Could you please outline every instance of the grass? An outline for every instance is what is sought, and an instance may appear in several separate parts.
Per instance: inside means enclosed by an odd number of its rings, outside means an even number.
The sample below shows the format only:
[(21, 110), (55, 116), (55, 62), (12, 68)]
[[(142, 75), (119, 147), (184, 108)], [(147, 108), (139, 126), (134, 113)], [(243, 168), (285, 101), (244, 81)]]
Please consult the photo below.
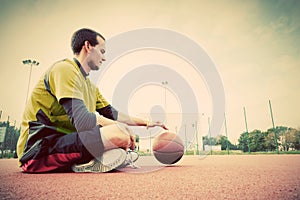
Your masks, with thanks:
[(3, 158), (15, 158), (15, 154), (13, 153), (3, 153), (5, 154), (0, 154), (0, 159)]
[[(200, 154), (201, 155), (237, 155), (272, 155), (272, 154), (276, 155), (277, 153), (276, 151), (260, 152), (251, 152), (251, 153), (240, 151), (242, 150), (230, 150), (228, 154), (228, 151), (224, 150), (222, 151), (211, 151), (213, 152), (207, 151), (200, 151)], [(300, 151), (279, 151), (279, 154), (300, 154)], [(137, 152), (141, 155), (139, 156), (148, 156), (153, 155), (153, 153), (145, 152), (139, 151), (141, 152)], [(199, 155), (199, 154), (196, 154), (196, 152), (189, 150), (191, 151), (185, 151), (184, 155)]]
[[(200, 151), (200, 155), (239, 155), (272, 155), (272, 154), (276, 155), (277, 153), (276, 151), (260, 152), (250, 152), (252, 153), (245, 152), (238, 150), (230, 150), (229, 153), (225, 150), (221, 151), (211, 151), (213, 152), (207, 151)], [(300, 154), (300, 150), (296, 151), (279, 151), (279, 154)], [(0, 155), (0, 159), (3, 158), (15, 158), (15, 155), (12, 153), (5, 153), (4, 155)], [(149, 156), (153, 155), (153, 153), (138, 151), (140, 152), (138, 152), (140, 156)], [(194, 151), (185, 151), (185, 154), (183, 155), (197, 155), (199, 154), (194, 154)]]
[[(229, 152), (225, 150), (223, 151), (202, 151), (201, 150), (200, 155), (210, 155), (208, 154), (215, 155), (264, 155), (277, 154), (277, 152), (276, 151), (258, 152), (249, 152), (251, 153), (241, 151), (239, 150), (230, 150)], [(300, 154), (300, 151), (279, 151), (279, 154)], [(195, 155), (194, 152), (195, 151), (189, 151), (185, 152), (185, 155)]]

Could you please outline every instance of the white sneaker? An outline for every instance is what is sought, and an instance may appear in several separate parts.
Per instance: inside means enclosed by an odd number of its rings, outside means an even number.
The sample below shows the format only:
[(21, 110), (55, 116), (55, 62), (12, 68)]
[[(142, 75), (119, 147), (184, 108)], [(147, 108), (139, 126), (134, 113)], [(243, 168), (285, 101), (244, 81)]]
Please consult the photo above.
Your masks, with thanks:
[(101, 158), (101, 160), (94, 159), (92, 160), (88, 163), (77, 165), (73, 165), (71, 169), (75, 172), (108, 172), (118, 168), (123, 165), (127, 158), (127, 154), (124, 149), (119, 148), (118, 149), (114, 149), (110, 150), (104, 152)]
[(138, 160), (139, 156), (140, 155), (136, 152), (132, 151), (128, 151), (127, 154), (126, 158), (123, 164), (118, 167), (117, 169), (119, 169), (129, 166), (135, 169), (139, 168), (141, 168), (134, 163), (135, 162)]

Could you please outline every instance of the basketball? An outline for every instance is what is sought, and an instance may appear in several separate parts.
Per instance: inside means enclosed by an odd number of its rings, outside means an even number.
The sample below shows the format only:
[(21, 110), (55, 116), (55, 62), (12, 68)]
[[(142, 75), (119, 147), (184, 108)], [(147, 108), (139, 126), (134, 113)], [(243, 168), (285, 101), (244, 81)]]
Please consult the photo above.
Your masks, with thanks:
[(161, 134), (160, 134), (154, 138), (153, 144), (152, 148), (154, 156), (160, 163), (167, 164), (174, 164), (179, 161), (182, 157), (184, 153), (184, 147), (183, 142), (179, 136), (174, 133), (169, 132), (165, 132)]

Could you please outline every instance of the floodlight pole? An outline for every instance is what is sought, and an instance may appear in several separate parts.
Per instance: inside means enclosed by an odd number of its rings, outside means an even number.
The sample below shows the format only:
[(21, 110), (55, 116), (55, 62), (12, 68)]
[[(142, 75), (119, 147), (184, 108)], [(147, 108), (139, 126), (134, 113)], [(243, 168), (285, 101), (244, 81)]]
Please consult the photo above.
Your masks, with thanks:
[(196, 120), (195, 125), (193, 122), (192, 127), (193, 127), (195, 131), (196, 141), (196, 147), (197, 151), (196, 155), (199, 155), (199, 148), (198, 137), (197, 126), (197, 122)]
[(186, 149), (185, 150), (187, 155), (187, 149), (188, 147), (187, 142), (186, 129), (186, 124), (184, 125), (185, 131), (185, 147)]
[(274, 141), (276, 146), (276, 150), (277, 154), (279, 154), (278, 147), (277, 136), (275, 126), (273, 115), (271, 103), (270, 99), (269, 101), (269, 105), (271, 117), (273, 127), (274, 133)]
[(199, 144), (198, 131), (198, 125), (196, 120), (195, 125), (196, 138), (197, 142), (197, 155), (199, 155)]
[(243, 107), (244, 113), (245, 122), (246, 128), (247, 141), (248, 145), (248, 153), (252, 152), (250, 150), (249, 137), (248, 128), (246, 115), (246, 111), (245, 107)]
[(211, 142), (212, 139), (211, 134), (211, 130), (210, 119), (208, 116), (208, 127), (209, 135), (210, 149), (210, 155), (212, 155), (212, 140)]
[(166, 114), (167, 112), (167, 102), (166, 98), (167, 92), (167, 88), (168, 82), (167, 81), (163, 81), (162, 84), (164, 87), (164, 105), (165, 109), (164, 107)]
[(224, 112), (224, 124), (226, 136), (226, 140), (227, 152), (228, 156), (229, 154), (229, 144), (228, 139), (227, 126), (226, 118), (226, 114)]
[(151, 140), (151, 130), (149, 130), (150, 136), (150, 145), (149, 152), (151, 156), (152, 145)]
[(26, 105), (27, 103), (29, 93), (29, 89), (31, 80), (32, 68), (34, 66), (38, 66), (39, 64), (40, 63), (35, 60), (28, 59), (30, 60), (24, 60), (21, 62), (25, 65), (29, 65), (30, 66), (30, 70), (28, 84), (27, 88), (26, 101)]

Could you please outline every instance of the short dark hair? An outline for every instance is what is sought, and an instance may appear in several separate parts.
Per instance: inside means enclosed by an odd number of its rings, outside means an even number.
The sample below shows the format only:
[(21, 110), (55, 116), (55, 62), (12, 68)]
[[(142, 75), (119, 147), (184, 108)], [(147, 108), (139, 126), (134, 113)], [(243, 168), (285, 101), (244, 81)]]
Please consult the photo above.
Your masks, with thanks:
[(101, 34), (96, 32), (96, 31), (90, 29), (85, 28), (81, 29), (80, 29), (73, 33), (75, 34), (72, 35), (71, 44), (72, 50), (74, 54), (79, 54), (85, 41), (88, 41), (92, 46), (96, 46), (98, 44), (97, 37), (98, 36), (100, 36), (105, 42), (105, 39)]

